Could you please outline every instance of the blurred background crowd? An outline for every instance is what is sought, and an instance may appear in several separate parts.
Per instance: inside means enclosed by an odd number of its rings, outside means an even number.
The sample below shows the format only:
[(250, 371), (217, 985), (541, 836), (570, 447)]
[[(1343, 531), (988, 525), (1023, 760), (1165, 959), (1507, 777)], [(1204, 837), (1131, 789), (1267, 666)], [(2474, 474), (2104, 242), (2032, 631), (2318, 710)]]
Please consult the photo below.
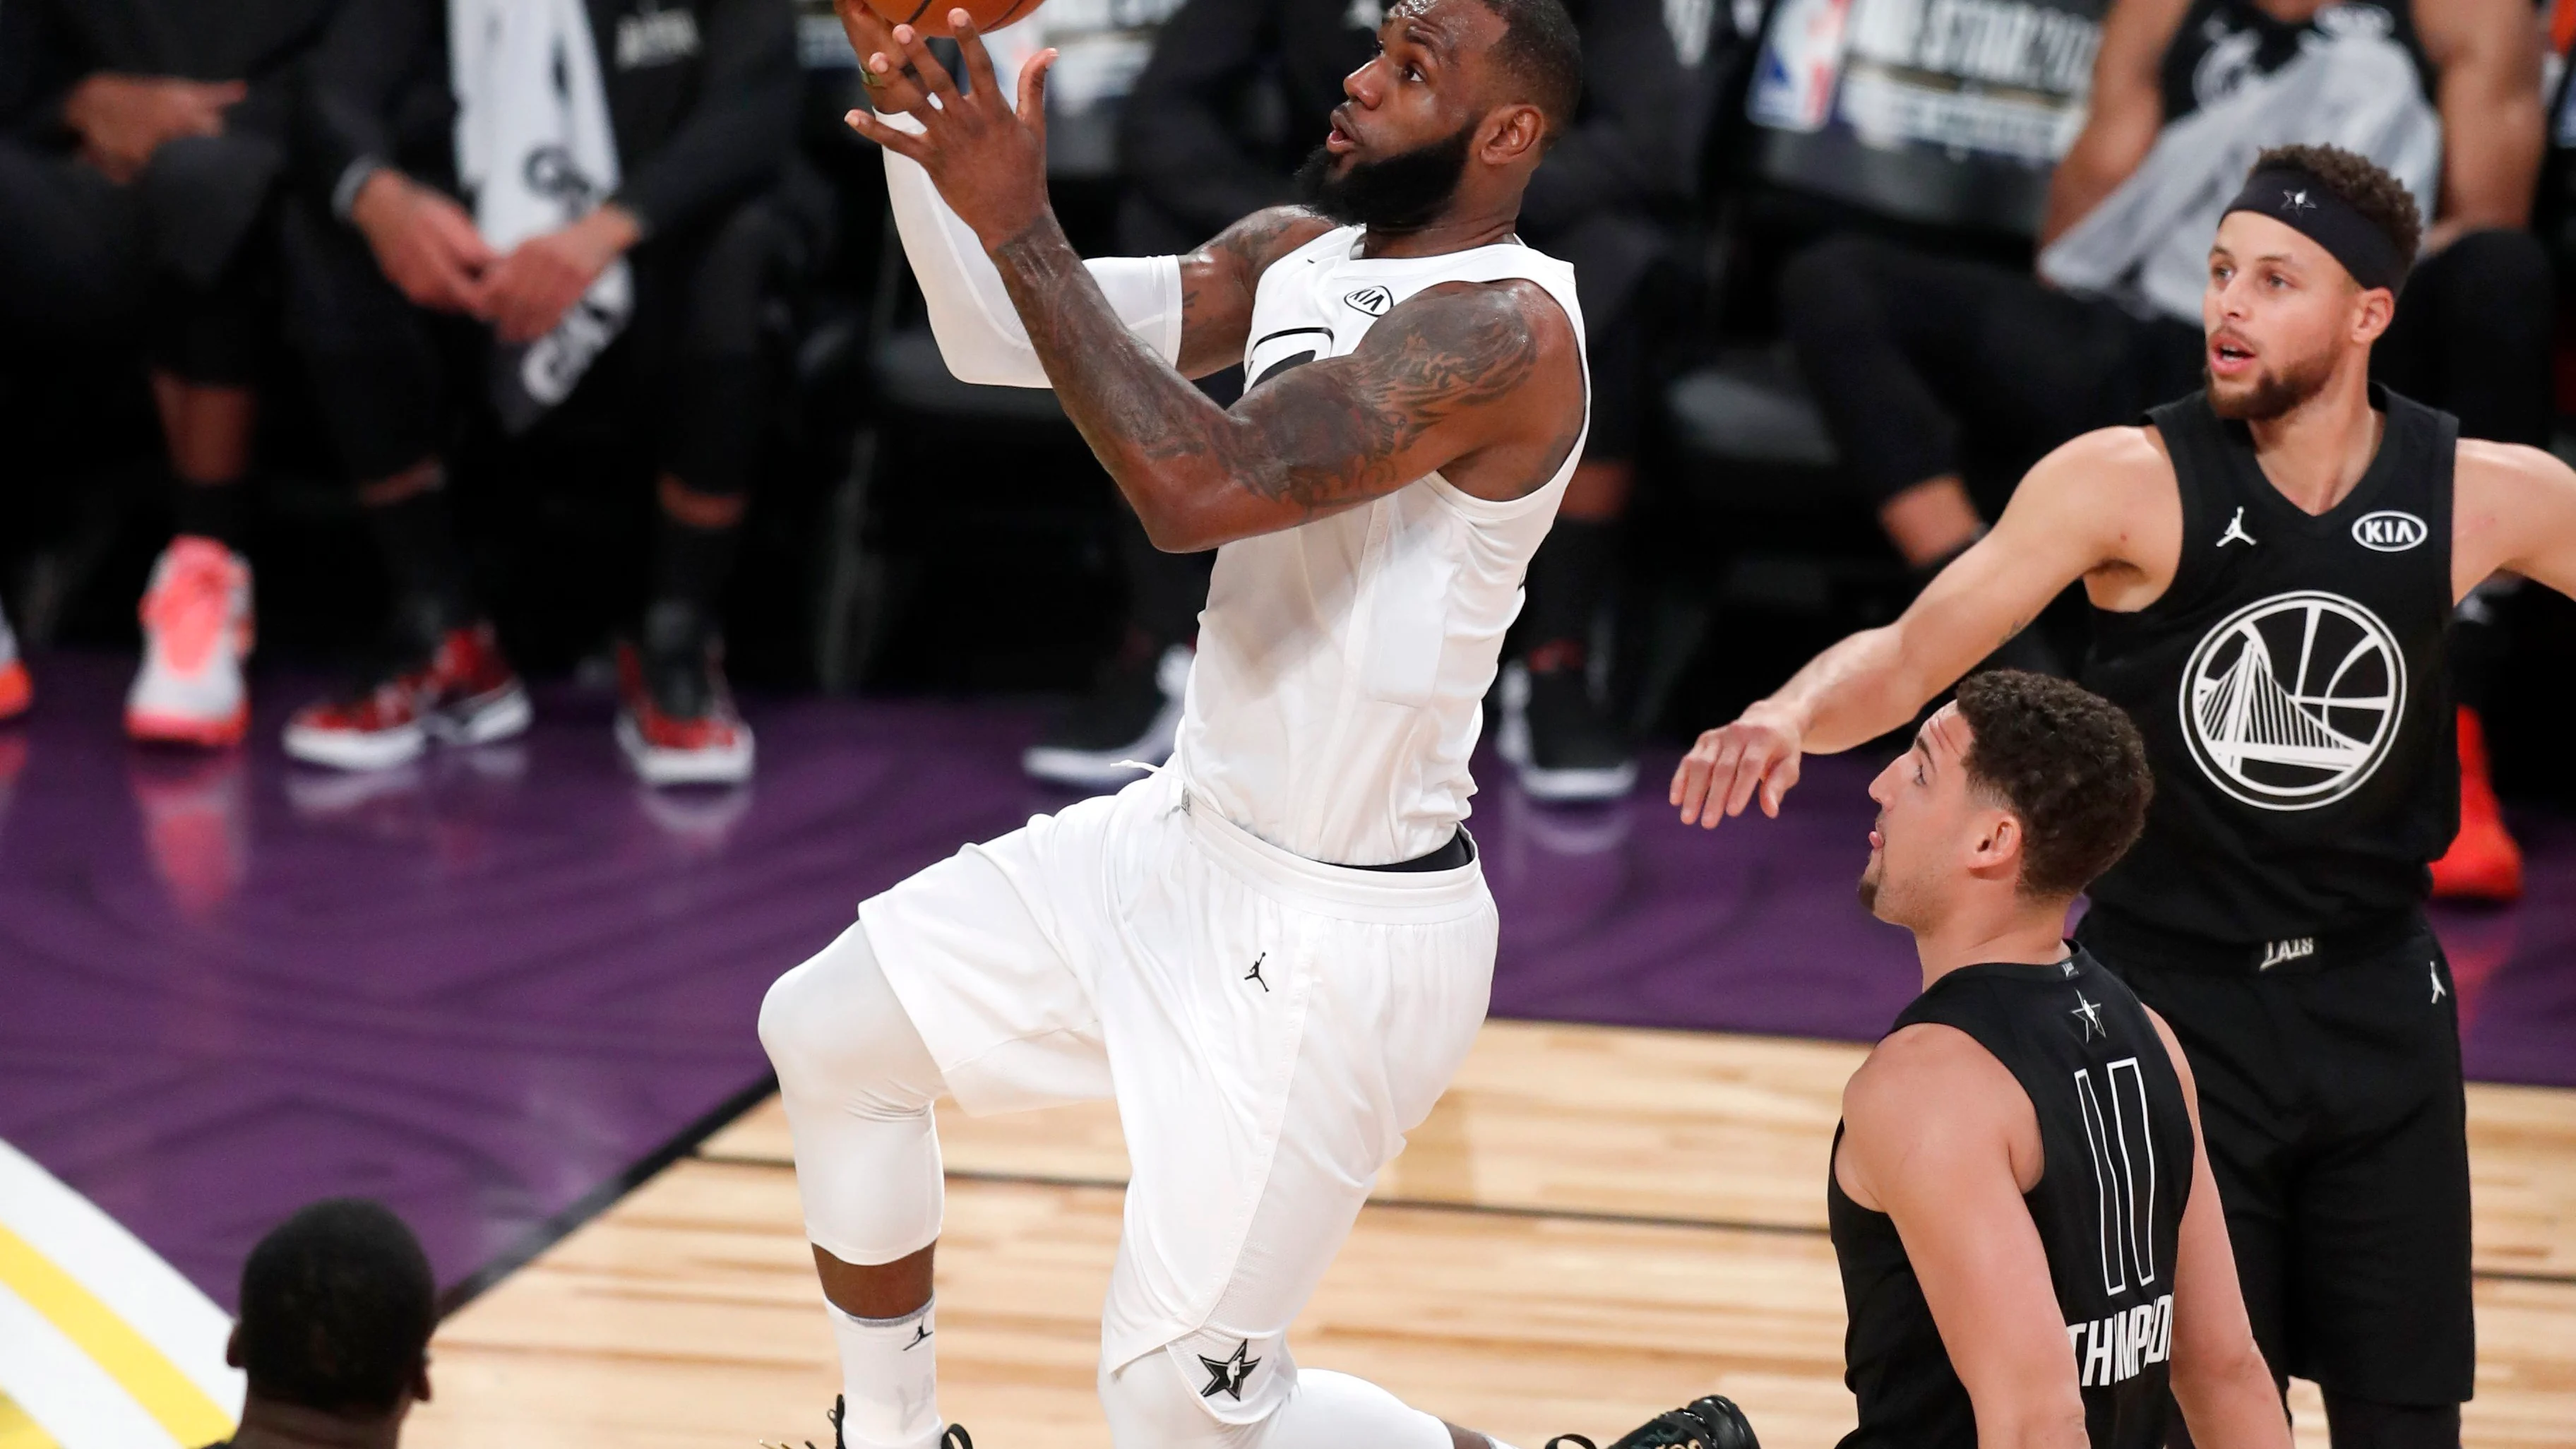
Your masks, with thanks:
[[(1096, 790), (1168, 750), (1209, 558), (1155, 553), (1046, 393), (970, 387), (945, 374), (890, 234), (878, 159), (838, 119), (861, 95), (849, 49), (823, 0), (0, 0), (0, 717), (42, 705), (44, 649), (122, 650), (136, 661), (121, 728), (139, 739), (221, 751), (242, 743), (250, 692), (298, 688), (282, 744), (304, 769), (367, 773), (527, 727), (526, 676), (575, 676), (619, 695), (614, 745), (651, 786), (738, 783), (757, 769), (758, 698), (784, 691), (1048, 694), (1065, 700), (1022, 763), (1042, 780)], [(1578, 805), (1634, 789), (1638, 758), (1732, 713), (1837, 634), (1887, 618), (1986, 525), (2041, 453), (2197, 385), (2201, 256), (2221, 205), (2263, 145), (2326, 141), (2368, 154), (2413, 187), (2433, 226), (2378, 362), (2388, 385), (2460, 415), (2466, 434), (2571, 450), (2576, 384), (2558, 279), (2576, 260), (2576, 103), (2562, 82), (2572, 0), (1573, 0), (1589, 71), (1584, 107), (1529, 191), (1523, 238), (1577, 267), (1596, 387), (1591, 443), (1529, 584), (1493, 707), (1496, 744), (1529, 798)], [(1181, 252), (1290, 189), (1382, 16), (1380, 0), (1052, 0), (995, 44), (1060, 47), (1048, 137), (1058, 211), (1088, 254)], [(2447, 894), (2509, 898), (2520, 872), (2492, 793), (2576, 805), (2567, 750), (2576, 609), (2509, 584), (2472, 597), (2456, 624), (2468, 822), (2440, 877)], [(2071, 601), (2006, 648), (2015, 665), (2063, 670), (2086, 645)]]

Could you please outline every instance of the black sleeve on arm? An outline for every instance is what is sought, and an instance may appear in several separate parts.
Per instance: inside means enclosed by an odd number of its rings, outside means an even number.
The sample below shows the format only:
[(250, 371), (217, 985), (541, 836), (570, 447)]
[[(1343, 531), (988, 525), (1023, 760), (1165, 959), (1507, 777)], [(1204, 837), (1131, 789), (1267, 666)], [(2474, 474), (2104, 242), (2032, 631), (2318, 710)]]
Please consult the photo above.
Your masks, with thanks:
[(1266, 0), (1189, 0), (1160, 27), (1151, 58), (1124, 105), (1119, 132), (1120, 165), (1130, 185), (1173, 218), (1192, 225), (1200, 236), (1212, 236), (1246, 215), (1293, 199), (1289, 179), (1247, 149), (1234, 129), (1233, 104), (1276, 42), (1271, 3)]
[(62, 108), (71, 90), (91, 68), (86, 58), (75, 51), (54, 11), (58, 0), (0, 0), (0, 132), (47, 145), (67, 144), (70, 136), (62, 121)]
[(625, 178), (615, 200), (634, 213), (648, 235), (694, 220), (712, 208), (750, 193), (774, 179), (793, 148), (802, 77), (795, 48), (795, 10), (790, 0), (719, 0), (707, 9), (699, 83), (695, 102), (665, 143), (648, 156), (623, 158)]
[(344, 0), (303, 67), (295, 124), (297, 179), (317, 201), (328, 203), (350, 167), (363, 159), (389, 165), (396, 161), (402, 138), (396, 135), (395, 116), (409, 89), (438, 52), (436, 27), (445, 25), (443, 9), (432, 0)]
[(1575, 122), (1560, 135), (1530, 183), (1521, 214), (1533, 230), (1556, 230), (1605, 209), (1653, 210), (1686, 196), (1697, 145), (1696, 78), (1681, 62), (1657, 0), (1594, 0), (1576, 7), (1584, 55), (1584, 97)]

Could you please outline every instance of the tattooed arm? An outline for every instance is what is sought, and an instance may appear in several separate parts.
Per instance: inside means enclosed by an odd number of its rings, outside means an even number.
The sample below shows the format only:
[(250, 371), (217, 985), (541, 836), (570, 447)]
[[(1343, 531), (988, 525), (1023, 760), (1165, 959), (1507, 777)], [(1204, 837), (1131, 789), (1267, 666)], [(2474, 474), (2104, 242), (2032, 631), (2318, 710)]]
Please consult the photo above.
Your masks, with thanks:
[(918, 134), (857, 111), (847, 119), (864, 136), (922, 166), (991, 256), (1051, 385), (1160, 548), (1188, 552), (1287, 527), (1382, 496), (1436, 469), (1468, 494), (1504, 500), (1533, 492), (1564, 462), (1581, 430), (1584, 380), (1570, 318), (1536, 283), (1450, 284), (1428, 289), (1387, 314), (1350, 356), (1304, 365), (1264, 385), (1231, 410), (1218, 408), (1181, 375), (1214, 370), (1240, 358), (1260, 270), (1326, 225), (1293, 209), (1256, 214), (1183, 263), (1186, 324), (1177, 369), (1136, 339), (1110, 307), (1045, 203), (1042, 78), (1053, 53), (1043, 53), (1022, 71), (1018, 113), (1002, 100), (986, 49), (967, 26), (958, 29), (975, 94), (965, 97), (908, 26), (887, 31), (859, 0), (841, 0), (841, 15), (884, 107), (907, 111), (924, 127)]
[(1439, 469), (1464, 490), (1495, 498), (1521, 497), (1546, 481), (1573, 446), (1580, 421), (1580, 372), (1569, 323), (1535, 283), (1450, 284), (1428, 289), (1386, 314), (1350, 355), (1298, 366), (1251, 391), (1232, 410), (1220, 409), (1130, 339), (1104, 304), (1084, 291), (1087, 274), (1050, 215), (996, 249), (996, 260), (1067, 412), (1130, 501), (1158, 548), (1192, 551), (1288, 527), (1368, 501)]

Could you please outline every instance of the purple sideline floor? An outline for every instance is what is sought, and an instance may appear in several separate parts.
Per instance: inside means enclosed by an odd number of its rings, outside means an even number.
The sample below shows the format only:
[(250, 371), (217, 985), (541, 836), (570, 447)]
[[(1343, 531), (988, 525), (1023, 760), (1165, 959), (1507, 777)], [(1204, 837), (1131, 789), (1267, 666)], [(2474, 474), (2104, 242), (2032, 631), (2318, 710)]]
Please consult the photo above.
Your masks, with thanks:
[[(312, 693), (311, 682), (263, 677), (251, 747), (212, 759), (139, 750), (117, 730), (125, 662), (75, 654), (35, 660), (40, 699), (29, 721), (0, 729), (0, 1135), (102, 1205), (225, 1305), (247, 1246), (295, 1205), (352, 1192), (389, 1200), (419, 1228), (446, 1286), (511, 1265), (557, 1220), (593, 1209), (709, 1115), (740, 1106), (766, 1073), (752, 1024), (765, 985), (850, 923), (856, 901), (926, 863), (1068, 799), (1024, 782), (1015, 763), (1039, 716), (1026, 705), (751, 700), (762, 770), (747, 790), (654, 796), (627, 777), (609, 739), (609, 699), (568, 686), (540, 691), (538, 727), (527, 737), (370, 779), (290, 769), (275, 744), (284, 713)], [(1914, 993), (1915, 967), (1905, 937), (1860, 915), (1849, 884), (1865, 855), (1867, 761), (1817, 760), (1780, 822), (1749, 818), (1712, 833), (1681, 827), (1662, 803), (1663, 752), (1627, 806), (1575, 812), (1538, 809), (1489, 766), (1473, 821), (1504, 922), (1493, 1010), (1507, 1016), (1871, 1040)], [(2525, 906), (2439, 920), (2459, 978), (2472, 1076), (2576, 1086), (2576, 819), (2523, 817), (2534, 866)]]

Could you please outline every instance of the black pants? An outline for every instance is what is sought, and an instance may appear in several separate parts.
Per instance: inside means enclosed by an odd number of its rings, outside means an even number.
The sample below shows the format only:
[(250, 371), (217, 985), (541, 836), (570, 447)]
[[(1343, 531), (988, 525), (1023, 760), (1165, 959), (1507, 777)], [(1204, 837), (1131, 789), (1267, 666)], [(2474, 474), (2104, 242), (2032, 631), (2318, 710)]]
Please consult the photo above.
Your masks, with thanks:
[(2445, 957), (2429, 929), (2391, 932), (2384, 941), (2349, 946), (2318, 937), (2314, 954), (2259, 971), (2260, 947), (2228, 955), (2098, 909), (2079, 927), (2078, 939), (2170, 1024), (2194, 1071), (2206, 1147), (2224, 1208), (2253, 1332), (2275, 1375), (2308, 1378), (2344, 1402), (2440, 1410), (2471, 1397), (2475, 1370), (2468, 1162), (2456, 999)]
[(657, 466), (695, 492), (731, 496), (745, 492), (760, 431), (766, 383), (761, 369), (760, 319), (784, 224), (768, 201), (755, 199), (701, 222), (650, 239), (630, 253), (637, 306), (625, 332), (613, 349), (626, 351), (621, 369), (635, 390), (628, 403), (653, 441)]
[[(122, 186), (68, 155), (0, 137), (0, 308), (0, 333), (18, 365), (44, 365), (46, 357), (118, 353), (142, 343), (153, 365), (185, 381), (210, 386), (247, 386), (253, 381), (266, 326), (270, 279), (267, 250), (256, 241), (272, 212), (272, 175), (254, 157), (244, 166), (240, 151), (202, 144), (167, 147), (136, 181)], [(191, 233), (182, 222), (189, 199), (220, 194), (220, 222)]]
[[(759, 318), (768, 271), (778, 250), (777, 217), (764, 202), (749, 202), (704, 224), (652, 238), (629, 253), (636, 301), (627, 328), (582, 382), (585, 388), (609, 379), (635, 389), (626, 406), (653, 443), (656, 464), (698, 492), (731, 496), (745, 489), (762, 414), (763, 380), (759, 366)], [(362, 236), (336, 219), (300, 203), (285, 207), (281, 233), (287, 333), (304, 361), (341, 457), (359, 480), (389, 477), (433, 455), (441, 424), (440, 364), (424, 317), (385, 280)]]
[[(1780, 283), (1784, 328), (1854, 479), (1872, 505), (1944, 474), (1966, 474), (1982, 508), (1998, 509), (2023, 471), (2046, 452), (2086, 430), (2130, 422), (2146, 407), (2199, 386), (2203, 370), (2198, 326), (2165, 318), (2142, 319), (2109, 302), (2053, 290), (2026, 273), (1931, 256), (1872, 238), (1844, 235), (1823, 240), (1791, 261)], [(2496, 231), (2469, 235), (2419, 264), (2400, 300), (2396, 322), (2375, 350), (2374, 375), (2410, 397), (2461, 415), (2464, 435), (2545, 445), (2550, 421), (2550, 282), (2545, 252), (2528, 233)]]

